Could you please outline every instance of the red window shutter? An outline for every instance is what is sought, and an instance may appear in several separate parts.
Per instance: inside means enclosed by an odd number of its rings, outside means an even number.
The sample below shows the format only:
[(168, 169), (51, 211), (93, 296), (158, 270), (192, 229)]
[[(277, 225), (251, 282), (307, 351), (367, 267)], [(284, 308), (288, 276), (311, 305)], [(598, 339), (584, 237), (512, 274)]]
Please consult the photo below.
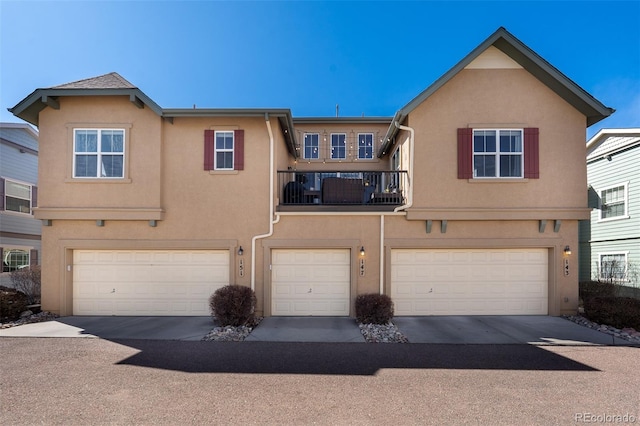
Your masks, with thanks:
[(36, 186), (32, 186), (32, 206), (31, 204), (32, 209), (37, 206), (38, 187)]
[(1, 178), (0, 179), (0, 211), (4, 211), (5, 209), (5, 199), (4, 195), (5, 183), (5, 179)]
[(205, 130), (204, 135), (204, 170), (214, 170), (214, 163), (215, 141), (215, 130)]
[(31, 250), (30, 251), (30, 266), (34, 266), (38, 265), (38, 251), (34, 249), (33, 249)]
[(244, 130), (234, 130), (234, 170), (244, 170)]
[(539, 128), (524, 128), (524, 178), (537, 179), (539, 178)]
[(473, 156), (472, 141), (472, 134), (473, 130), (470, 128), (458, 128), (458, 179), (468, 179), (473, 178), (473, 169), (472, 160)]

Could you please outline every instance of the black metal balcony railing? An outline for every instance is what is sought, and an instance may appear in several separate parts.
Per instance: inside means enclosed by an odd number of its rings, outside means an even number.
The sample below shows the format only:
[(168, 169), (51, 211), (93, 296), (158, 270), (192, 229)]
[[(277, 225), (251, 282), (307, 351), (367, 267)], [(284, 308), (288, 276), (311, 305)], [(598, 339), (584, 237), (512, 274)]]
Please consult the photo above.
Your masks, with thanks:
[(278, 171), (278, 182), (280, 205), (401, 205), (405, 202), (404, 193), (404, 187), (406, 183), (406, 171), (283, 171)]

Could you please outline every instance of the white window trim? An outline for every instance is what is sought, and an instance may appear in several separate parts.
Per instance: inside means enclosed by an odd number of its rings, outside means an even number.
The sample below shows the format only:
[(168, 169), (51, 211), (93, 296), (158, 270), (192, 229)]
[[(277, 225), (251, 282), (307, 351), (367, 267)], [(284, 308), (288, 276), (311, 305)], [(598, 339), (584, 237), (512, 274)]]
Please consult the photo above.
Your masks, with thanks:
[[(4, 186), (3, 190), (4, 204), (4, 208), (3, 213), (12, 214), (23, 216), (33, 216), (33, 189), (34, 185), (33, 184), (10, 178), (4, 178)], [(9, 196), (7, 193), (7, 182), (15, 183), (20, 185), (24, 185), (29, 187), (29, 213), (19, 212), (12, 210), (7, 209), (7, 197)], [(25, 198), (11, 196), (12, 198), (25, 199)]]
[(27, 256), (27, 264), (22, 267), (27, 267), (31, 265), (31, 251), (35, 248), (24, 246), (3, 246), (3, 255), (1, 260), (0, 258), (0, 272), (2, 272), (4, 268), (5, 264), (5, 260), (9, 255), (11, 251), (19, 250), (26, 252)]
[[(234, 170), (235, 158), (235, 131), (231, 130), (223, 130), (219, 131), (214, 131), (214, 170), (225, 171), (230, 171)], [(223, 134), (221, 133), (231, 134), (232, 142), (233, 147), (231, 149), (225, 148), (221, 149), (217, 148), (217, 138), (218, 134)], [(221, 152), (231, 152), (232, 156), (231, 167), (218, 167), (217, 154)]]
[[(110, 128), (108, 127), (102, 128), (82, 127), (73, 128), (72, 143), (72, 175), (73, 179), (121, 180), (126, 179), (127, 171), (126, 153), (127, 151), (127, 131), (123, 128)], [(101, 176), (76, 176), (76, 156), (85, 154), (96, 155), (97, 157), (97, 172), (100, 172), (101, 156), (104, 154), (101, 150), (101, 135), (102, 131), (122, 131), (123, 135), (123, 148), (122, 153), (112, 152), (104, 153), (106, 155), (122, 155), (122, 176), (113, 177)], [(91, 152), (76, 152), (76, 132), (85, 130), (98, 131), (97, 150), (95, 153)]]
[[(303, 152), (302, 154), (304, 159), (311, 160), (319, 160), (320, 158), (321, 141), (319, 133), (309, 132), (305, 132), (303, 135)], [(315, 135), (317, 138), (317, 156), (315, 157), (308, 157), (306, 156), (307, 140), (307, 135), (311, 136)]]
[[(598, 205), (599, 209), (598, 214), (598, 222), (607, 222), (626, 219), (630, 219), (629, 212), (629, 198), (628, 189), (629, 181), (625, 181), (627, 182), (620, 183), (602, 188), (598, 190)], [(611, 217), (605, 218), (602, 217), (602, 193), (606, 191), (620, 186), (624, 186), (624, 214), (620, 216)]]
[[(357, 148), (357, 155), (356, 157), (360, 160), (373, 160), (375, 156), (375, 138), (373, 133), (369, 132), (363, 132), (357, 134), (357, 142), (356, 140), (357, 145), (356, 150)], [(363, 135), (367, 135), (371, 136), (372, 145), (371, 146), (371, 157), (361, 157), (360, 154), (360, 136)]]
[(627, 276), (628, 272), (628, 261), (629, 251), (621, 251), (617, 252), (604, 252), (598, 253), (598, 279), (606, 279), (601, 276), (602, 268), (602, 257), (605, 256), (617, 255), (615, 256), (624, 255), (624, 277), (621, 279), (616, 279), (612, 281), (617, 282), (625, 282), (629, 280)]
[[(331, 133), (330, 135), (329, 146), (329, 156), (331, 160), (346, 160), (347, 158), (348, 153), (347, 144), (347, 133)], [(333, 152), (333, 137), (335, 136), (344, 136), (344, 157), (334, 157)]]
[[(524, 179), (524, 128), (472, 128), (472, 155), (473, 179), (498, 179), (505, 180)], [(521, 161), (520, 168), (521, 172), (521, 176), (500, 176), (500, 157), (501, 153), (500, 148), (499, 133), (502, 131), (519, 131), (521, 135), (521, 143), (522, 149), (520, 153), (519, 153)], [(496, 150), (494, 155), (496, 160), (496, 176), (476, 176), (476, 171), (474, 166), (475, 162), (475, 156), (478, 155), (491, 155), (491, 153), (486, 153), (479, 152), (476, 155), (474, 142), (476, 131), (496, 131)], [(513, 155), (518, 153), (511, 152), (505, 153), (503, 155)]]

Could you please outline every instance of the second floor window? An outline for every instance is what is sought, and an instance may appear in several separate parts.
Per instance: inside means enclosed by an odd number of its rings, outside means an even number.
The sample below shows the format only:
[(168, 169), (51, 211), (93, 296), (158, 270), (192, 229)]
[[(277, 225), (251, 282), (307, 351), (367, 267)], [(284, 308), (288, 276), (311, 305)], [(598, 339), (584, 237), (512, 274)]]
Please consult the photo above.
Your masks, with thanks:
[(363, 134), (358, 134), (358, 159), (373, 159), (373, 134), (369, 133), (365, 133)]
[(234, 131), (215, 131), (215, 170), (234, 170)]
[(331, 159), (346, 159), (346, 134), (331, 134)]
[(32, 202), (32, 186), (30, 185), (17, 182), (6, 179), (4, 182), (4, 208), (6, 211), (10, 211), (27, 214), (31, 214)]
[(605, 189), (600, 192), (601, 205), (600, 212), (600, 219), (602, 220), (606, 219), (627, 218), (627, 188), (625, 184)]
[(319, 159), (319, 133), (308, 133), (304, 135), (304, 159)]
[(508, 178), (512, 177), (519, 178), (523, 177), (523, 145), (522, 130), (501, 130), (487, 129), (477, 130), (473, 129), (473, 164), (474, 178), (489, 177), (504, 178)]
[(77, 178), (124, 178), (124, 130), (120, 129), (75, 129), (74, 134), (74, 155), (73, 176)]

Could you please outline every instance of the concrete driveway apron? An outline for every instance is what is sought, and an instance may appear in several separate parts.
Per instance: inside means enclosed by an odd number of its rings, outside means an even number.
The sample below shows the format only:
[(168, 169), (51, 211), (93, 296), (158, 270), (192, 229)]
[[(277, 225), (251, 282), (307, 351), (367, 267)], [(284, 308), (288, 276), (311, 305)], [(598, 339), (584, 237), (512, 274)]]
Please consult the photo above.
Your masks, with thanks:
[(579, 325), (561, 317), (539, 316), (426, 316), (424, 317), (397, 317), (393, 319), (394, 324), (405, 334), (411, 343), (470, 344), (517, 344), (554, 345), (630, 345), (629, 341), (622, 339)]

